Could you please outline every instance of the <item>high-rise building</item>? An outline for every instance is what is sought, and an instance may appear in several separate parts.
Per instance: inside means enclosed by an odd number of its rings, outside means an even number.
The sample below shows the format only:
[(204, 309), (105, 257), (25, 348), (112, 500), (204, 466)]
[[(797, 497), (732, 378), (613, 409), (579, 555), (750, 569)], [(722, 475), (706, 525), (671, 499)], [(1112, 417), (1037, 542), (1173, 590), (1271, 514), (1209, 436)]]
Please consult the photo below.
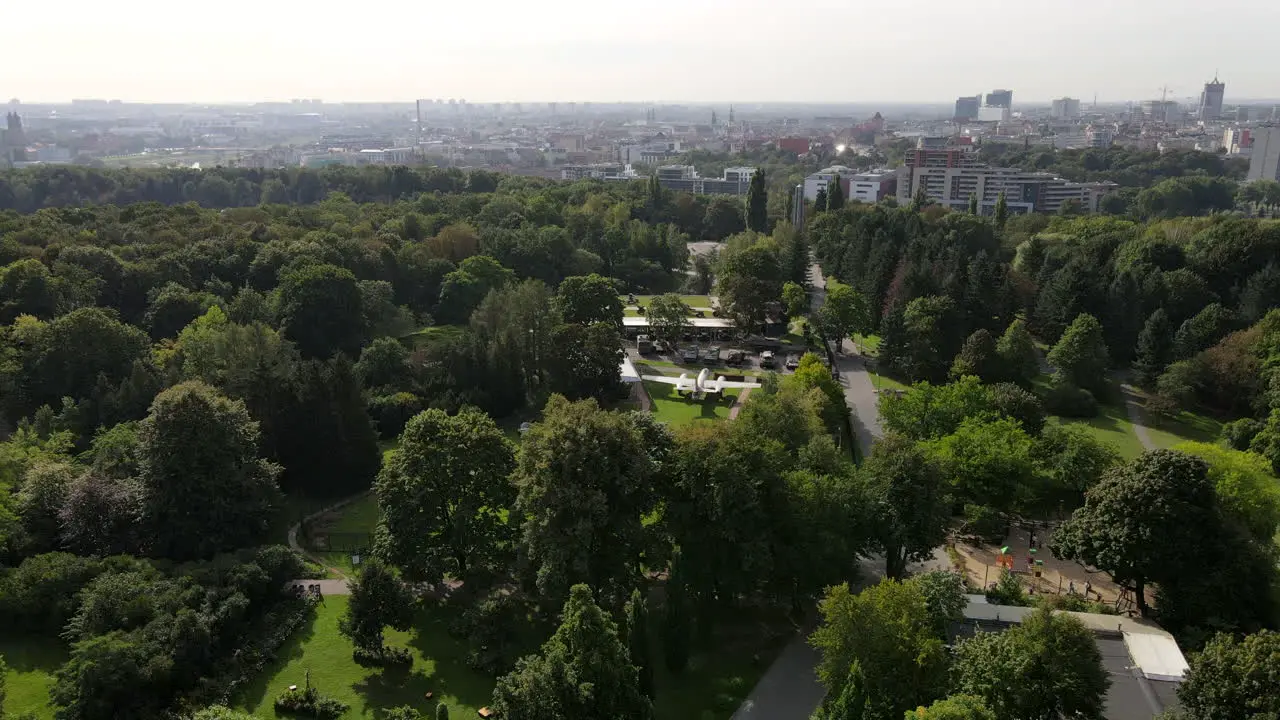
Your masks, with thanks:
[(794, 228), (803, 228), (805, 221), (805, 207), (804, 184), (798, 184), (793, 188), (792, 203), (792, 214), (790, 221)]
[(1248, 181), (1263, 180), (1280, 180), (1280, 126), (1266, 126), (1257, 128), (1253, 137), (1253, 146), (1247, 178)]
[(1073, 119), (1079, 116), (1080, 112), (1080, 100), (1068, 97), (1052, 100), (1051, 113), (1051, 118), (1059, 120), (1066, 120)]
[(1216, 76), (1213, 81), (1204, 85), (1199, 110), (1199, 119), (1203, 122), (1210, 122), (1219, 119), (1222, 114), (1223, 101), (1225, 86)]
[(21, 118), (17, 112), (6, 113), (5, 128), (0, 140), (0, 166), (6, 165), (26, 160), (26, 140)]
[(958, 98), (955, 105), (955, 110), (954, 119), (958, 122), (962, 122), (972, 120), (977, 118), (982, 104), (980, 95), (969, 97), (962, 96)]
[(1012, 100), (1013, 92), (1010, 90), (997, 89), (986, 95), (986, 105), (992, 107), (1012, 108)]

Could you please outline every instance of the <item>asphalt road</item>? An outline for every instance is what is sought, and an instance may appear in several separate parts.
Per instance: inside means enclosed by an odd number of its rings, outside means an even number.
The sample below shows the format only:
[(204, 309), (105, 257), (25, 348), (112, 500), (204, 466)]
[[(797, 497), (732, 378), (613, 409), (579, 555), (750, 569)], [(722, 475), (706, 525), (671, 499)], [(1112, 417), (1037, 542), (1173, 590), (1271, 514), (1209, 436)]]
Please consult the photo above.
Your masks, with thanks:
[[(846, 339), (842, 343), (841, 354), (837, 356), (836, 365), (849, 407), (853, 410), (852, 425), (864, 457), (868, 454), (874, 441), (883, 434), (878, 413), (878, 397), (865, 364), (866, 358), (858, 354), (852, 342)], [(812, 311), (816, 311), (825, 301), (825, 279), (817, 263), (810, 266), (811, 293), (810, 298)]]

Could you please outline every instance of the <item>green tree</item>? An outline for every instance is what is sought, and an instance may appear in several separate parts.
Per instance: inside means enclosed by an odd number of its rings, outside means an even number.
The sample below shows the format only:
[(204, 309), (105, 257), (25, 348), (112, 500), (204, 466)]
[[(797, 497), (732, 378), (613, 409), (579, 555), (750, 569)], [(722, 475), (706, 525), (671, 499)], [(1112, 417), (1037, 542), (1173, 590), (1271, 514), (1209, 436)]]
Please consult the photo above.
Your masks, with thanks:
[(1151, 387), (1164, 371), (1171, 359), (1173, 348), (1172, 326), (1163, 308), (1159, 308), (1149, 316), (1138, 338), (1137, 353), (1134, 363), (1135, 379), (1141, 387)]
[(887, 579), (854, 595), (846, 584), (830, 588), (820, 604), (822, 623), (809, 640), (822, 654), (817, 676), (827, 691), (827, 703), (837, 702), (851, 685), (858, 688), (856, 707), (847, 707), (842, 717), (893, 720), (903, 717), (905, 712), (931, 702), (941, 696), (947, 685), (947, 654), (942, 641), (935, 633), (935, 623), (924, 596), (916, 585)]
[(637, 669), (639, 689), (646, 697), (654, 698), (654, 681), (650, 647), (648, 624), (648, 606), (639, 589), (633, 591), (631, 597), (626, 606), (628, 661)]
[(593, 399), (572, 403), (560, 396), (552, 396), (541, 419), (525, 433), (513, 481), (518, 489), (515, 517), (523, 518), (522, 541), (524, 553), (536, 574), (536, 586), (544, 600), (555, 603), (566, 596), (571, 585), (589, 579), (615, 607), (620, 606), (638, 573), (640, 556), (647, 544), (647, 533), (641, 519), (652, 510), (656, 501), (653, 486), (660, 469), (656, 461), (664, 450), (650, 444), (667, 445), (671, 440), (658, 426), (649, 427), (634, 415), (601, 410)]
[(827, 282), (825, 302), (819, 310), (819, 318), (828, 339), (840, 342), (856, 333), (866, 332), (869, 321), (869, 311), (866, 300), (853, 288), (830, 277)]
[(310, 358), (327, 358), (340, 352), (353, 356), (357, 354), (367, 333), (360, 289), (355, 277), (349, 270), (328, 265), (309, 265), (284, 275), (279, 286), (280, 298), (281, 330), (285, 337), (296, 343), (303, 356)]
[(960, 352), (951, 365), (950, 376), (957, 379), (966, 376), (975, 376), (984, 382), (994, 382), (1003, 378), (1002, 368), (995, 341), (987, 329), (979, 329), (967, 338)]
[(347, 608), (339, 621), (339, 631), (359, 649), (376, 652), (384, 650), (383, 637), (384, 628), (388, 626), (396, 630), (407, 631), (412, 624), (414, 605), (413, 595), (390, 568), (375, 557), (364, 562), (357, 578), (350, 582), (350, 594)]
[(828, 194), (825, 188), (820, 188), (817, 193), (814, 204), (814, 212), (817, 213), (825, 212), (828, 208)]
[(0, 323), (9, 324), (20, 315), (30, 315), (44, 319), (53, 318), (59, 301), (57, 282), (43, 263), (34, 258), (16, 261), (0, 269)]
[(926, 708), (922, 707), (906, 713), (904, 720), (997, 720), (996, 716), (985, 706), (980, 698), (970, 695), (954, 695), (936, 702)]
[(1113, 444), (1099, 439), (1080, 424), (1048, 425), (1035, 440), (1034, 454), (1038, 467), (1052, 486), (1069, 494), (1069, 506), (1078, 506), (1082, 501), (1086, 492), (1098, 483), (1105, 473), (1121, 463), (1121, 457)]
[(807, 295), (803, 287), (797, 283), (789, 281), (783, 284), (782, 299), (788, 315), (793, 318), (803, 315), (808, 308), (808, 300)]
[(904, 315), (908, 354), (908, 375), (913, 379), (940, 381), (945, 379), (949, 366), (949, 360), (955, 356), (960, 348), (961, 341), (956, 332), (957, 322), (955, 303), (951, 298), (944, 296), (926, 296), (916, 298), (907, 305)]
[(1061, 378), (1072, 385), (1090, 390), (1097, 395), (1105, 394), (1107, 382), (1108, 350), (1104, 339), (1102, 326), (1092, 315), (1080, 314), (1066, 329), (1056, 345), (1051, 350), (1047, 359)]
[(515, 497), (507, 478), (514, 467), (513, 451), (501, 430), (486, 413), (468, 406), (452, 417), (437, 409), (429, 409), (410, 419), (400, 440), (400, 446), (389, 454), (373, 486), (382, 514), (374, 544), (379, 554), (400, 568), (413, 580), (438, 583), (447, 575), (462, 578), (475, 568), (498, 568), (511, 536), (505, 517)]
[(979, 213), (979, 208), (978, 199), (976, 194), (971, 193), (969, 197), (967, 210), (969, 214), (977, 216)]
[(727, 196), (717, 196), (712, 197), (707, 206), (703, 221), (702, 235), (704, 239), (714, 241), (721, 241), (746, 229), (742, 207), (739, 202)]
[(728, 250), (720, 255), (716, 284), (722, 305), (733, 318), (740, 329), (749, 330), (759, 325), (764, 319), (768, 303), (780, 301), (784, 279), (776, 249), (772, 243), (756, 242), (744, 248)]
[(907, 581), (918, 589), (925, 599), (927, 608), (933, 621), (936, 636), (945, 641), (949, 639), (953, 623), (961, 622), (964, 618), (963, 614), (968, 605), (964, 578), (956, 572), (935, 570), (916, 575)]
[(548, 373), (549, 390), (575, 400), (592, 397), (604, 402), (615, 400), (622, 394), (618, 368), (625, 354), (622, 337), (614, 326), (603, 323), (594, 323), (587, 326), (572, 324), (561, 324), (552, 331)]
[(1056, 557), (1080, 561), (1110, 574), (1118, 584), (1133, 591), (1138, 608), (1144, 616), (1148, 611), (1146, 593), (1148, 584), (1175, 578), (1197, 559), (1194, 549), (1199, 540), (1218, 526), (1213, 517), (1214, 491), (1207, 477), (1208, 467), (1203, 460), (1172, 451), (1150, 451), (1128, 464), (1110, 472), (1086, 494), (1085, 505), (1077, 510), (1054, 534), (1051, 547)]
[(202, 382), (185, 382), (163, 392), (155, 398), (148, 416), (139, 424), (139, 479), (145, 495), (144, 520), (149, 536), (147, 548), (152, 555), (177, 560), (196, 559), (250, 545), (262, 539), (267, 530), (278, 495), (275, 478), (280, 468), (258, 456), (259, 425), (251, 419), (242, 402), (230, 400)]
[(999, 633), (984, 633), (959, 641), (956, 648), (955, 689), (961, 693), (981, 698), (997, 720), (1053, 720), (1066, 717), (1101, 718), (1110, 681), (1092, 633), (1078, 619), (1046, 609), (1039, 609), (1018, 625)]
[(764, 171), (758, 168), (752, 176), (746, 199), (746, 228), (752, 231), (762, 233), (768, 232), (768, 213), (767, 209), (768, 201), (766, 181)]
[(1182, 442), (1171, 449), (1203, 459), (1208, 465), (1208, 477), (1214, 486), (1217, 497), (1224, 510), (1242, 524), (1258, 543), (1266, 545), (1271, 542), (1280, 526), (1280, 486), (1265, 459), (1255, 454), (1225, 448), (1219, 445), (1199, 442)]
[(1002, 366), (1002, 374), (1004, 378), (1023, 387), (1030, 387), (1032, 382), (1039, 374), (1039, 363), (1034, 341), (1024, 322), (1019, 319), (1012, 322), (996, 344), (996, 351)]
[(1194, 316), (1183, 322), (1176, 332), (1173, 343), (1173, 360), (1183, 360), (1193, 357), (1196, 353), (1211, 347), (1236, 329), (1239, 321), (1236, 313), (1220, 304), (1213, 302)]
[(1189, 671), (1177, 690), (1178, 699), (1190, 720), (1215, 720), (1219, 718), (1236, 718), (1252, 720), (1264, 720), (1275, 717), (1280, 705), (1280, 633), (1265, 630), (1239, 638), (1222, 633), (1211, 639), (1202, 651), (1191, 656)]
[(874, 519), (872, 537), (873, 547), (884, 554), (886, 575), (891, 578), (903, 578), (908, 563), (925, 559), (945, 540), (949, 513), (943, 475), (937, 463), (923, 452), (910, 439), (891, 433), (877, 441), (861, 471)]
[(191, 322), (202, 315), (212, 306), (219, 301), (217, 297), (207, 293), (193, 291), (175, 282), (170, 282), (162, 287), (155, 289), (150, 293), (150, 299), (143, 323), (150, 329), (151, 337), (156, 340), (173, 337)]
[(954, 433), (932, 443), (930, 447), (941, 463), (950, 485), (953, 500), (1008, 511), (1027, 507), (1039, 499), (1042, 489), (1032, 453), (1033, 442), (1017, 421), (1006, 418), (992, 420), (973, 416), (963, 421)]
[(665, 664), (669, 671), (677, 674), (683, 672), (688, 663), (692, 630), (692, 614), (689, 605), (688, 589), (686, 581), (684, 564), (681, 558), (681, 550), (677, 547), (673, 551), (669, 568), (665, 602), (663, 607), (662, 644)]
[(996, 203), (994, 213), (994, 219), (996, 227), (999, 232), (1004, 232), (1009, 216), (1007, 201), (1004, 192), (1001, 192)]
[(690, 311), (678, 294), (665, 294), (652, 299), (646, 310), (649, 327), (656, 339), (671, 343), (678, 341), (689, 325), (688, 319)]
[(621, 331), (624, 310), (622, 301), (612, 283), (606, 278), (596, 273), (586, 276), (566, 277), (557, 288), (556, 305), (564, 322), (585, 325), (599, 322), (608, 324)]
[(645, 720), (651, 716), (651, 704), (640, 691), (636, 668), (628, 661), (627, 652), (618, 638), (615, 623), (593, 601), (591, 590), (585, 585), (579, 584), (572, 587), (562, 613), (560, 626), (538, 654), (522, 658), (511, 673), (499, 678), (493, 697), (493, 709), (501, 717), (529, 720), (562, 720), (566, 718), (615, 718), (619, 720)]
[(968, 376), (946, 385), (933, 385), (927, 382), (915, 383), (907, 393), (882, 397), (880, 401), (880, 416), (886, 429), (916, 440), (936, 439), (953, 433), (966, 418), (978, 416), (991, 411), (990, 389), (982, 385), (976, 377)]
[(840, 176), (837, 172), (827, 184), (827, 204), (826, 209), (834, 211), (843, 209), (845, 202), (844, 192)]
[(448, 706), (442, 702), (437, 704), (435, 715), (435, 720), (449, 720), (449, 715)]

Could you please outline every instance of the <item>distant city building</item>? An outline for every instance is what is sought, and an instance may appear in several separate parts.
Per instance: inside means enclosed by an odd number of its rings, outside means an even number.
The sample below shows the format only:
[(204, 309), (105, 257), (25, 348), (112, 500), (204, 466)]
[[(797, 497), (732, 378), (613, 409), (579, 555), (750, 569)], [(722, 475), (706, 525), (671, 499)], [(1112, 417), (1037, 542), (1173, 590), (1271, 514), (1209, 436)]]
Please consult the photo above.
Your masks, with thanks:
[(1086, 129), (1085, 134), (1086, 146), (1093, 148), (1099, 148), (1103, 149), (1111, 147), (1114, 140), (1115, 134), (1114, 130), (1108, 127), (1089, 125)]
[(977, 120), (981, 122), (1007, 122), (1011, 117), (1011, 110), (1006, 106), (998, 106), (988, 105), (980, 108)]
[(566, 180), (593, 179), (610, 179), (623, 176), (626, 170), (625, 165), (613, 163), (599, 163), (601, 164), (578, 165), (566, 165), (561, 167), (561, 179)]
[(1228, 154), (1242, 156), (1250, 156), (1254, 145), (1253, 130), (1249, 128), (1227, 127), (1224, 132), (1222, 144)]
[(11, 166), (15, 163), (26, 161), (26, 139), (21, 118), (17, 112), (8, 112), (6, 116), (6, 121), (3, 135), (0, 139), (0, 166)]
[(855, 200), (867, 203), (876, 203), (896, 191), (897, 174), (891, 170), (878, 170), (862, 172), (843, 166), (833, 166), (821, 170), (806, 177), (804, 185), (804, 198), (810, 201), (816, 200), (819, 192), (827, 190), (830, 183), (839, 175), (843, 196), (848, 200)]
[(1252, 140), (1253, 146), (1247, 180), (1252, 181), (1264, 179), (1269, 180), (1280, 180), (1280, 126), (1267, 126), (1257, 128)]
[(1181, 114), (1178, 102), (1162, 100), (1149, 100), (1142, 103), (1141, 108), (1143, 117), (1146, 121), (1176, 126), (1181, 125)]
[[(721, 178), (704, 178), (698, 175), (695, 167), (691, 165), (669, 165), (658, 167), (655, 171), (659, 184), (668, 190), (698, 194), (713, 194), (746, 195), (750, 186), (750, 180), (758, 168), (752, 167), (743, 167), (727, 168)], [(635, 174), (625, 175), (615, 177), (605, 176), (604, 180), (627, 180), (636, 179)]]
[(1051, 119), (1068, 120), (1076, 118), (1080, 115), (1080, 101), (1073, 98), (1066, 97), (1052, 100), (1051, 111)]
[(1210, 122), (1218, 120), (1222, 115), (1225, 84), (1220, 82), (1216, 76), (1213, 81), (1205, 84), (1201, 97), (1199, 112), (1199, 119), (1203, 122)]
[(801, 137), (786, 137), (777, 139), (776, 144), (779, 149), (802, 154), (808, 153), (810, 148), (810, 139)]
[(908, 153), (905, 159), (906, 167), (901, 170), (896, 180), (897, 197), (900, 203), (907, 204), (922, 190), (932, 201), (957, 210), (966, 209), (970, 196), (976, 196), (982, 214), (992, 214), (1002, 192), (1011, 212), (1023, 212), (1057, 213), (1068, 201), (1077, 201), (1085, 212), (1096, 212), (1100, 199), (1118, 188), (1114, 183), (1075, 183), (1044, 172), (1030, 172), (1015, 168), (991, 167), (980, 162), (972, 146), (926, 147), (923, 137), (916, 150)]
[(975, 119), (977, 118), (982, 105), (981, 96), (976, 96), (968, 97), (962, 96), (957, 99), (955, 106), (954, 120), (957, 122), (963, 122)]
[(985, 105), (993, 107), (1012, 108), (1012, 102), (1013, 92), (1010, 90), (997, 89), (986, 95), (986, 100)]

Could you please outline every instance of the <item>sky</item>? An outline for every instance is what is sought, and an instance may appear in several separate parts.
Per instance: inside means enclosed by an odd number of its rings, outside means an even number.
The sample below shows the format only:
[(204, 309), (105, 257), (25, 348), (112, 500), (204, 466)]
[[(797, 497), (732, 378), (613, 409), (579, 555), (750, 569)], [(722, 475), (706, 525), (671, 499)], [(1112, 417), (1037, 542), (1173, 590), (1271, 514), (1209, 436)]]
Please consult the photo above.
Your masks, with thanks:
[(1226, 83), (1226, 101), (1280, 97), (1280, 2), (1268, 0), (1027, 0), (643, 0), (487, 0), (483, 2), (428, 0), (221, 0), (210, 4), (167, 0), (0, 0), (5, 62), (0, 62), (0, 101), (14, 96), (25, 102), (64, 102), (74, 97), (147, 102), (224, 102), (322, 98), (327, 101), (410, 101), (417, 98), (465, 98), (469, 101), (812, 102), (943, 102), (1000, 87), (1013, 89), (1015, 103), (1067, 96), (1111, 102), (1157, 98), (1166, 84), (1173, 99), (1195, 96), (1216, 71)]

